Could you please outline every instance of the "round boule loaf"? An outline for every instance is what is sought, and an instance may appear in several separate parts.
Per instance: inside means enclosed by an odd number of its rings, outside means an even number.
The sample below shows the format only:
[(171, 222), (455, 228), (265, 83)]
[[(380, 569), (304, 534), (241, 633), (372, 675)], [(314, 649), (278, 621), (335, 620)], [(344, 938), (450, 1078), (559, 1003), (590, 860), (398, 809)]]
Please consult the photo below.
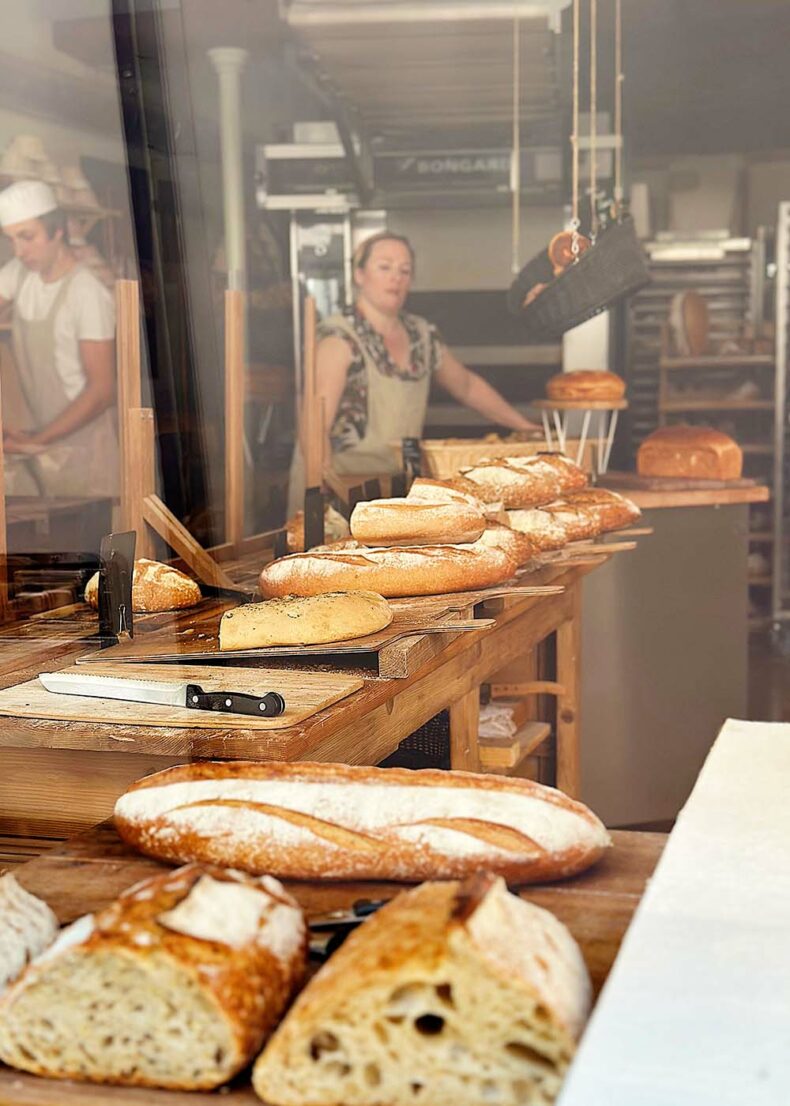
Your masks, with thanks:
[[(148, 559), (135, 559), (132, 593), (132, 608), (135, 613), (152, 613), (191, 607), (201, 602), (202, 596), (198, 584), (183, 572), (169, 565)], [(98, 610), (99, 574), (97, 571), (89, 580), (84, 593), (85, 603)]]
[(392, 622), (393, 614), (388, 603), (381, 595), (366, 591), (329, 593), (310, 597), (289, 595), (235, 608), (224, 613), (221, 620), (219, 634), (220, 650), (238, 650), (289, 645), (310, 645), (344, 641), (366, 636), (386, 628)]
[(421, 546), (435, 542), (456, 544), (476, 541), (485, 530), (485, 518), (480, 507), (467, 503), (414, 500), (397, 498), (365, 501), (356, 504), (350, 520), (351, 533), (356, 540), (372, 546)]
[(626, 385), (623, 379), (615, 373), (601, 370), (576, 370), (556, 374), (547, 381), (546, 394), (549, 399), (561, 401), (565, 400), (578, 401), (589, 400), (593, 402), (624, 399)]
[(334, 591), (372, 591), (389, 598), (436, 594), (479, 589), (500, 584), (510, 577), (518, 566), (508, 554), (499, 549), (481, 547), (476, 545), (440, 545), (406, 548), (294, 554), (272, 562), (262, 569), (259, 584), (262, 594), (267, 597), (278, 597), (290, 594), (312, 596)]

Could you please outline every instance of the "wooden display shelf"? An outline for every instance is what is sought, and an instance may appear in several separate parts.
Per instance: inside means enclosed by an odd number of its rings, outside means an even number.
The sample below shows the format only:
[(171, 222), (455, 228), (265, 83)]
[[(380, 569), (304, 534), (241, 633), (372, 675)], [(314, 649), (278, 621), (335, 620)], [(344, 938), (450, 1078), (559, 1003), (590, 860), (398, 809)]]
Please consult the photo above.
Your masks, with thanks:
[(675, 370), (729, 368), (773, 367), (775, 362), (774, 354), (731, 354), (723, 355), (709, 354), (705, 355), (682, 357), (662, 357), (659, 362), (659, 368), (671, 371)]
[(745, 400), (723, 399), (667, 399), (659, 401), (658, 407), (660, 413), (703, 411), (729, 411), (733, 412), (770, 411), (774, 408), (774, 400)]
[(539, 721), (529, 721), (520, 728), (512, 738), (500, 739), (479, 738), (480, 763), (483, 769), (496, 774), (511, 774), (527, 757), (531, 755), (550, 737), (551, 727), (548, 723)]

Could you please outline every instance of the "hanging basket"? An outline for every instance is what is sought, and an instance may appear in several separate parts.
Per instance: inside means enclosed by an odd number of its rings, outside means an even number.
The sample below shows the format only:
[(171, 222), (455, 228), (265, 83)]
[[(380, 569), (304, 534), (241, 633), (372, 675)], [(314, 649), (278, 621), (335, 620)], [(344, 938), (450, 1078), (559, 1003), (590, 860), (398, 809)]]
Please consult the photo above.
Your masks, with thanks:
[(537, 341), (558, 339), (563, 333), (604, 310), (623, 297), (633, 294), (651, 281), (645, 256), (637, 238), (632, 220), (628, 219), (620, 223), (614, 223), (600, 234), (595, 244), (579, 257), (578, 261), (552, 280), (531, 304), (521, 310), (520, 316), (532, 339)]

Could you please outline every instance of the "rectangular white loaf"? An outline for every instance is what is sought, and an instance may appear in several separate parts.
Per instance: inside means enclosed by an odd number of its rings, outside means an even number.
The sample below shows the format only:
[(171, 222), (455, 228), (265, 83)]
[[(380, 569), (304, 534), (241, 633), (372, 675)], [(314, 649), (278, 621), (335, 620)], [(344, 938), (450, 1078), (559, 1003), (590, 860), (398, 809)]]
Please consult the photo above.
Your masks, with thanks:
[(526, 780), (439, 770), (383, 769), (322, 763), (200, 762), (167, 769), (138, 781), (116, 802), (115, 825), (123, 839), (146, 854), (172, 862), (196, 860), (298, 879), (370, 879), (415, 881), (432, 878), (460, 878), (483, 867), (516, 883), (552, 880), (580, 872), (600, 857), (610, 843), (606, 829), (589, 809), (558, 791)]

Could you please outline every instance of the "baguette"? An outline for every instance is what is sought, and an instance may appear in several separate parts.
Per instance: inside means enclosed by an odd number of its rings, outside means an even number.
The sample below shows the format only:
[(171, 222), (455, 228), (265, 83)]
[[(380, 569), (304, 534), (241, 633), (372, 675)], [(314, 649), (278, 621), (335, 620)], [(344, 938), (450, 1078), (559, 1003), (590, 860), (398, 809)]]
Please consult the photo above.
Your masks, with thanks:
[(533, 467), (539, 471), (551, 470), (559, 481), (559, 494), (564, 495), (586, 487), (588, 483), (588, 477), (584, 470), (564, 454), (551, 452), (539, 454), (529, 458), (509, 458), (510, 464), (516, 468)]
[(477, 544), (501, 549), (516, 562), (519, 567), (527, 563), (535, 557), (540, 551), (539, 545), (529, 536), (501, 523), (489, 521)]
[(465, 503), (470, 506), (477, 507), (487, 502), (480, 494), (482, 489), (460, 475), (452, 479), (444, 480), (422, 477), (414, 478), (406, 498), (432, 502)]
[(370, 546), (419, 546), (437, 542), (445, 544), (470, 543), (478, 539), (485, 528), (485, 518), (479, 506), (459, 502), (421, 501), (395, 498), (359, 502), (353, 511), (350, 522), (351, 532), (355, 539)]
[(209, 1089), (227, 1081), (251, 1060), (279, 1019), (306, 969), (306, 928), (301, 910), (276, 880), (192, 865), (175, 872), (164, 872), (124, 892), (116, 902), (93, 918), (90, 914), (67, 928), (50, 948), (31, 965), (0, 1001), (0, 1058), (12, 1066), (41, 1075), (86, 1081), (178, 1089)]
[(563, 527), (567, 542), (572, 542), (590, 539), (596, 536), (601, 532), (601, 528), (594, 513), (582, 505), (561, 500), (543, 507), (542, 511), (556, 521)]
[[(202, 596), (198, 584), (183, 572), (169, 565), (143, 558), (135, 559), (133, 572), (132, 605), (134, 613), (152, 613), (191, 607), (201, 602)], [(85, 603), (98, 610), (99, 572), (88, 580), (84, 593)]]
[(592, 986), (579, 948), (566, 927), (547, 911), (509, 893), (502, 881), (483, 874), (464, 883), (427, 883), (399, 895), (360, 926), (308, 984), (254, 1066), (252, 1083), (258, 1095), (271, 1106), (412, 1106), (417, 1101), (432, 1106), (478, 1106), (489, 1101), (505, 1106), (544, 1106), (555, 1101), (589, 1010)]
[(379, 595), (369, 592), (333, 593), (308, 598), (292, 596), (241, 606), (224, 613), (220, 622), (219, 635), (220, 650), (239, 650), (286, 645), (305, 645), (344, 641), (365, 636), (384, 629), (392, 622), (393, 614), (388, 602)]
[(261, 571), (259, 585), (263, 596), (276, 598), (291, 594), (309, 596), (334, 591), (372, 591), (389, 598), (436, 594), (479, 589), (500, 584), (512, 576), (518, 565), (500, 549), (465, 546), (436, 545), (403, 549), (368, 549), (363, 552), (335, 552), (294, 554), (272, 562)]
[(537, 547), (539, 551), (550, 551), (560, 549), (568, 543), (567, 531), (561, 519), (549, 513), (544, 509), (532, 509), (530, 510), (513, 510), (507, 512), (509, 524), (513, 529), (529, 537)]
[(471, 468), (463, 470), (465, 476), (493, 496), (501, 500), (506, 509), (526, 508), (541, 505), (555, 500), (561, 492), (562, 485), (558, 471), (551, 465), (543, 464), (540, 457), (506, 458), (482, 462)]
[(122, 839), (144, 853), (173, 863), (196, 860), (297, 879), (376, 879), (405, 881), (462, 877), (484, 867), (516, 883), (552, 880), (580, 872), (600, 857), (610, 842), (600, 821), (585, 806), (552, 789), (525, 780), (436, 770), (382, 769), (321, 763), (201, 762), (167, 769), (138, 781), (116, 801), (115, 824)]
[(21, 887), (11, 873), (0, 876), (0, 992), (19, 975), (29, 961), (42, 952), (54, 940), (59, 928), (57, 918), (47, 904)]

